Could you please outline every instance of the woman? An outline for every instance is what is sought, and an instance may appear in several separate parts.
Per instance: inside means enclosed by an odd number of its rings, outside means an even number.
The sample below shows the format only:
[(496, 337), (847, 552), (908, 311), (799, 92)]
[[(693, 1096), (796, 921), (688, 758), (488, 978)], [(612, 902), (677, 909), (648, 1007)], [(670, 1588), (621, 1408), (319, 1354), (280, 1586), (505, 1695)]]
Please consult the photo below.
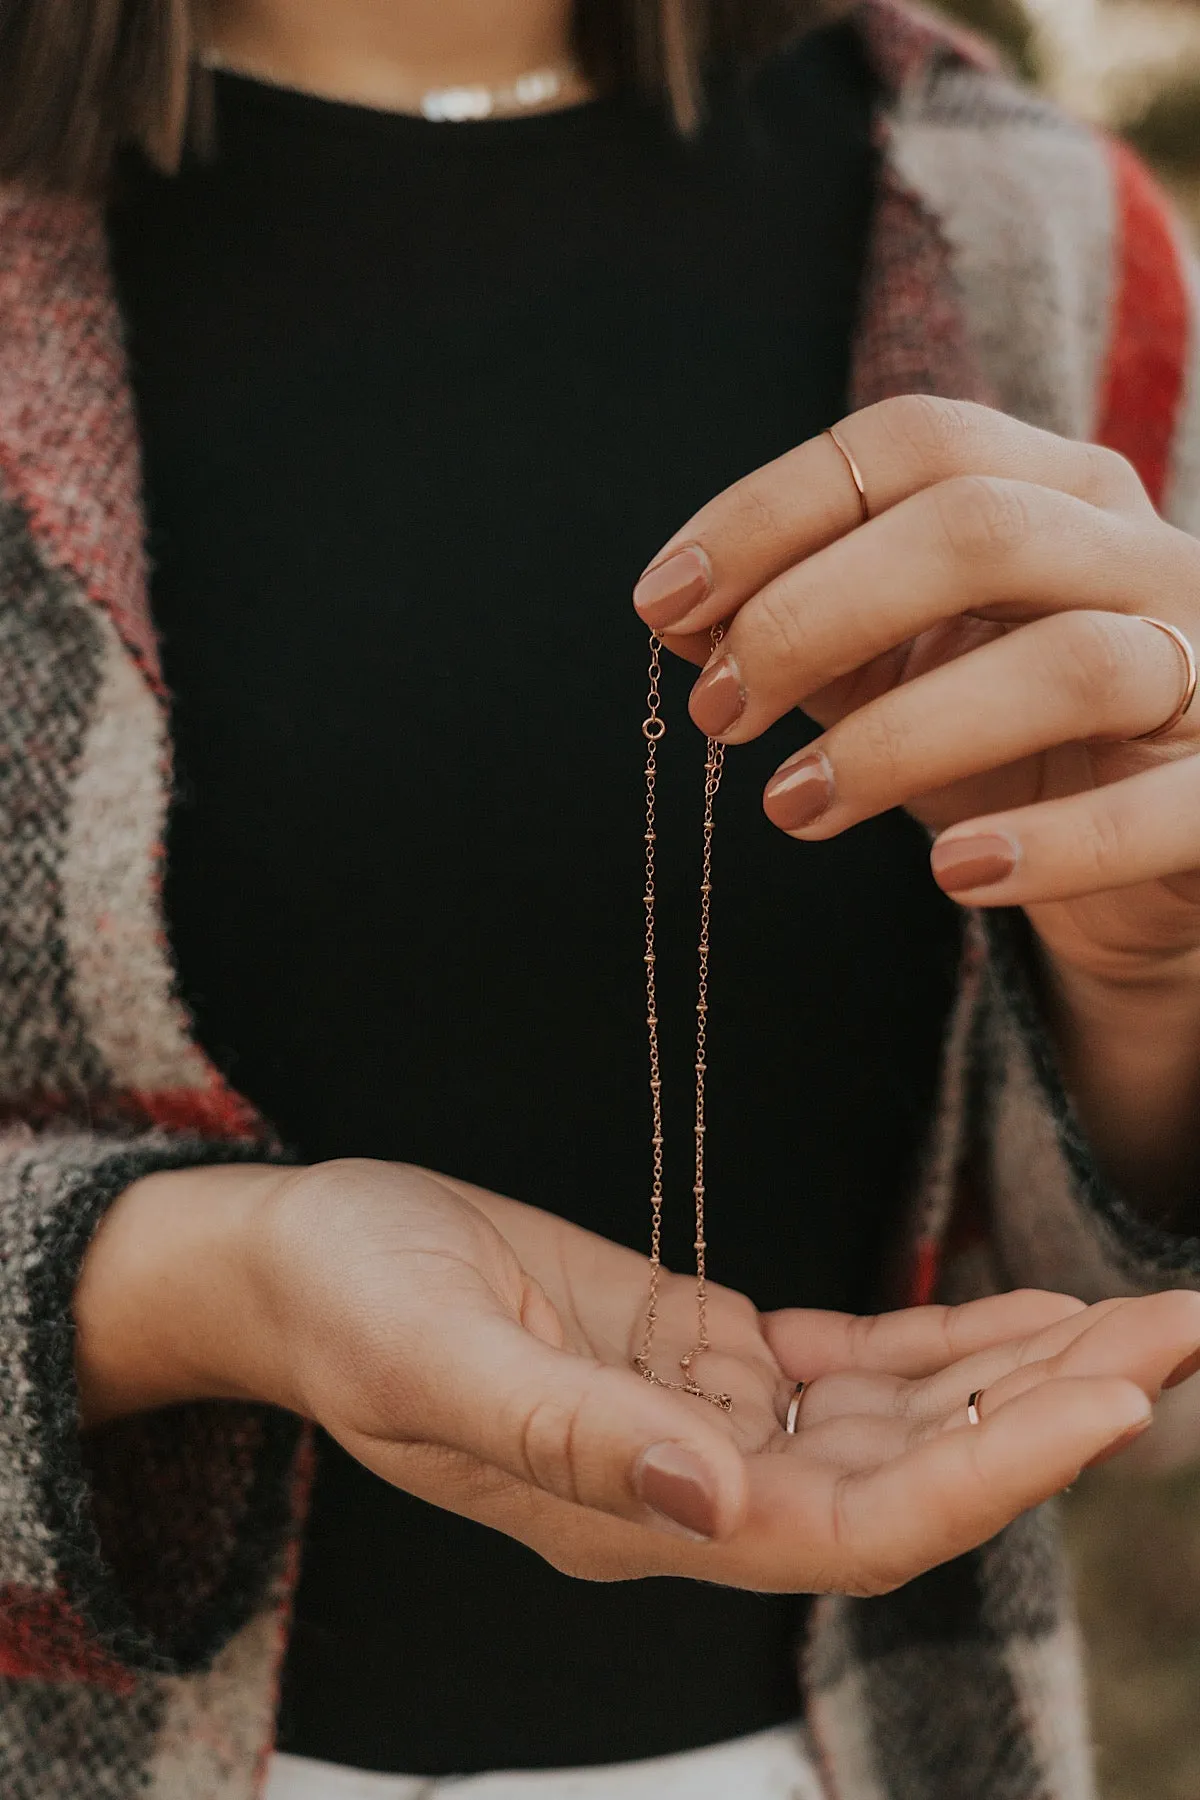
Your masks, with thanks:
[[(1090, 1790), (1069, 1610), (1040, 1503), (1147, 1426), (1159, 1393), (1196, 1367), (1200, 901), (1193, 645), (1200, 623), (1194, 308), (1170, 223), (1137, 167), (1019, 92), (939, 27), (878, 0), (831, 24), (779, 3), (724, 9), (619, 1), (227, 0), (190, 25), (160, 0), (20, 0), (0, 26), (4, 707), (3, 1370), (4, 1792), (192, 1798), (501, 1795), (1085, 1796)], [(694, 1280), (663, 1275), (649, 1383), (630, 1366), (645, 1326), (648, 1152), (642, 883), (647, 626), (664, 639), (655, 911), (668, 1180), (685, 1152), (705, 735), (732, 747), (715, 814), (706, 1094), (710, 1349), (692, 1372), (729, 1413), (669, 1386), (695, 1337)], [(667, 1190), (665, 1254), (686, 1270), (693, 1230), (684, 1182)], [(810, 1634), (803, 1702), (792, 1664)]]

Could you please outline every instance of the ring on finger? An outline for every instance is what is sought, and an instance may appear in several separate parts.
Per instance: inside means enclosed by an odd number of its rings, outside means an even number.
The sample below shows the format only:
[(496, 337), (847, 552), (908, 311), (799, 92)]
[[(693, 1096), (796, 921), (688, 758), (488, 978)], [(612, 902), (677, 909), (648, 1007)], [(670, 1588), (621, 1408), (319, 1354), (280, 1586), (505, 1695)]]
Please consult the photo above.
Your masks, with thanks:
[(789, 1401), (786, 1418), (785, 1430), (788, 1435), (795, 1435), (797, 1431), (799, 1412), (804, 1393), (809, 1384), (805, 1381), (799, 1381), (795, 1386)]
[(981, 1425), (980, 1403), (985, 1390), (980, 1389), (974, 1391), (970, 1396), (967, 1403), (967, 1417), (969, 1425), (976, 1426)]
[(1152, 626), (1167, 636), (1175, 645), (1183, 660), (1183, 688), (1179, 702), (1165, 721), (1148, 731), (1136, 735), (1131, 741), (1149, 741), (1165, 735), (1175, 728), (1189, 710), (1196, 692), (1198, 676), (1197, 659), (1191, 643), (1179, 629), (1164, 621), (1145, 615), (1133, 615), (1140, 621)]
[(872, 519), (863, 476), (857, 460), (835, 427), (829, 427), (826, 433), (843, 458), (855, 487), (857, 493), (861, 517), (861, 523), (865, 524)]

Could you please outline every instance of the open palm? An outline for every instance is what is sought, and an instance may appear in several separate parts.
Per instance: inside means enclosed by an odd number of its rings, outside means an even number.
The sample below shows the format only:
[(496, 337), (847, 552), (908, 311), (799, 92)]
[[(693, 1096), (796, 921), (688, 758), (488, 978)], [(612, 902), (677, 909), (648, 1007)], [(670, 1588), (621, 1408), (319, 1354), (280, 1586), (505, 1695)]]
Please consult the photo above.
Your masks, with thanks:
[[(1142, 1427), (1161, 1388), (1184, 1373), (1200, 1352), (1200, 1295), (1172, 1293), (1087, 1307), (1061, 1296), (1018, 1292), (955, 1309), (923, 1308), (867, 1319), (804, 1310), (759, 1315), (748, 1298), (715, 1286), (709, 1292), (710, 1351), (695, 1365), (700, 1382), (733, 1397), (730, 1413), (645, 1381), (629, 1367), (642, 1330), (648, 1280), (645, 1259), (548, 1214), (421, 1171), (367, 1162), (333, 1177), (293, 1224), (290, 1280), (304, 1328), (294, 1347), (305, 1406), (359, 1459), (395, 1485), (508, 1533), (569, 1573), (600, 1580), (675, 1573), (761, 1590), (882, 1592), (987, 1539), (1015, 1516), (1068, 1484), (1083, 1466)], [(670, 1379), (695, 1339), (694, 1283), (664, 1275), (655, 1358), (659, 1374)], [(809, 1381), (793, 1437), (783, 1427), (796, 1380)], [(981, 1426), (967, 1423), (967, 1398), (984, 1388)], [(667, 1530), (652, 1505), (703, 1535)]]

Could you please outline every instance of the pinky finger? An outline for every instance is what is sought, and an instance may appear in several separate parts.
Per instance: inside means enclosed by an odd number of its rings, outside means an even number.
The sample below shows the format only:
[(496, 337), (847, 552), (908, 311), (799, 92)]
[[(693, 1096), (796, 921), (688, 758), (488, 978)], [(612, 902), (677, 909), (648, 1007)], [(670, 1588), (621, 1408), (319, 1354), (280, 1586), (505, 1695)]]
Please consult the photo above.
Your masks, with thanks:
[(1102, 787), (956, 825), (939, 835), (931, 855), (931, 867), (940, 887), (959, 901), (972, 906), (1015, 906), (1065, 900), (1200, 870), (1200, 756), (1187, 756)]
[(1140, 1434), (1153, 1418), (1151, 1405), (1138, 1386), (1119, 1378), (1066, 1378), (1049, 1382), (1006, 1403), (974, 1429), (937, 1436), (871, 1474), (846, 1476), (839, 1484), (837, 1535), (842, 1545), (854, 1547), (867, 1591), (886, 1592), (932, 1567), (985, 1543), (1018, 1515), (1067, 1488), (1085, 1466)]

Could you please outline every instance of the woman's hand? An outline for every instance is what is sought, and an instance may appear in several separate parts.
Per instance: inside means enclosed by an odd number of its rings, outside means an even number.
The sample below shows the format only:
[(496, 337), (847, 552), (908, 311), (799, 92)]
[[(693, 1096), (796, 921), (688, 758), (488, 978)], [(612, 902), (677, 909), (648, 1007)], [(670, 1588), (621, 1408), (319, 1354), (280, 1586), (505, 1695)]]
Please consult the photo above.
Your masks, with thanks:
[[(1152, 1399), (1200, 1356), (1200, 1297), (1176, 1293), (1087, 1309), (1060, 1296), (1016, 1293), (956, 1310), (928, 1308), (869, 1321), (802, 1311), (761, 1318), (742, 1296), (710, 1290), (711, 1350), (696, 1367), (702, 1383), (733, 1395), (732, 1414), (644, 1381), (629, 1368), (645, 1315), (646, 1260), (546, 1214), (418, 1170), (364, 1160), (295, 1171), (223, 1168), (147, 1176), (117, 1202), (89, 1254), (77, 1298), (81, 1390), (89, 1419), (189, 1398), (250, 1397), (315, 1417), (366, 1466), (401, 1488), (508, 1533), (572, 1574), (602, 1579), (674, 1573), (759, 1589), (878, 1592), (981, 1542), (1148, 1422)], [(694, 1283), (665, 1276), (656, 1349), (658, 1371), (669, 1378), (694, 1338)], [(809, 1380), (795, 1437), (783, 1429), (792, 1383)], [(983, 1387), (982, 1425), (969, 1425), (965, 1403)]]
[(1200, 702), (1153, 742), (1142, 738), (1171, 717), (1183, 695), (1187, 664), (1171, 638), (1136, 615), (1154, 615), (1200, 646), (1200, 544), (1158, 518), (1134, 470), (1113, 452), (1055, 437), (978, 406), (905, 396), (853, 415), (838, 430), (863, 475), (867, 523), (846, 462), (828, 435), (810, 442), (739, 482), (703, 509), (671, 541), (638, 587), (640, 614), (675, 649), (704, 661), (713, 624), (728, 625), (692, 695), (695, 723), (730, 744), (745, 741), (800, 704), (825, 733), (779, 770), (766, 792), (767, 815), (797, 838), (824, 839), (892, 806), (906, 806), (937, 833), (932, 868), (943, 889), (973, 906), (1024, 906), (1059, 971), (1130, 984), (1170, 972), (1200, 974)]

